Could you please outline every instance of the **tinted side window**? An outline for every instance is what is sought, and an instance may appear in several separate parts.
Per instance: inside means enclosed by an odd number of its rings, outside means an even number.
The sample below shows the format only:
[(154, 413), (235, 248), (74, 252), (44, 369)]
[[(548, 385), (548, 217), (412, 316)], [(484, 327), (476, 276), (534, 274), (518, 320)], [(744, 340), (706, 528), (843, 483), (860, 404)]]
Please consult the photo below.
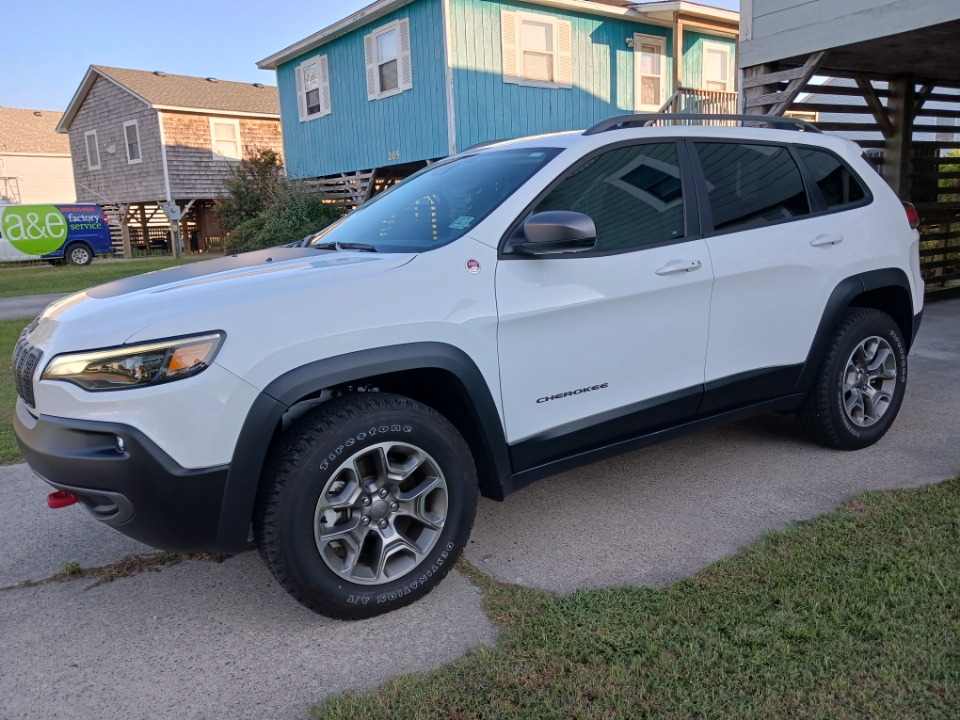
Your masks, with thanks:
[(828, 209), (832, 209), (861, 202), (866, 196), (866, 192), (858, 179), (840, 160), (830, 153), (806, 148), (797, 148), (798, 152), (820, 190)]
[(763, 226), (791, 218), (797, 218), (810, 214), (810, 207), (799, 168), (786, 147), (728, 143), (695, 143), (697, 152), (705, 175), (714, 228), (721, 231), (741, 230)]
[(684, 218), (681, 176), (675, 143), (662, 143), (630, 146), (604, 153), (590, 160), (567, 177), (542, 200), (534, 212), (561, 210), (580, 212), (591, 216), (597, 228), (598, 238), (595, 252), (625, 250), (679, 238), (684, 235)]

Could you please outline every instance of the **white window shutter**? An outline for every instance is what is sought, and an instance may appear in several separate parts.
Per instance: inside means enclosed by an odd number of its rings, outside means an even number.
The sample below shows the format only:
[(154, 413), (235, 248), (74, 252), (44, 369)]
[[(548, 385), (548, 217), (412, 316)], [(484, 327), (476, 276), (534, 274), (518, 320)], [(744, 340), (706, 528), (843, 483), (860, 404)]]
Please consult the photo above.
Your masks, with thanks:
[(328, 56), (324, 55), (319, 60), (320, 97), (321, 101), (321, 114), (326, 115), (332, 113), (330, 94), (330, 88), (328, 66)]
[(557, 53), (558, 71), (557, 75), (559, 88), (572, 88), (572, 25), (570, 21), (560, 19), (557, 23), (558, 40), (557, 47), (558, 51)]
[(501, 10), (503, 82), (517, 84), (520, 83), (518, 63), (518, 44), (517, 13)]
[(411, 51), (411, 42), (409, 24), (409, 18), (404, 18), (398, 22), (399, 46), (399, 87), (402, 92), (413, 87)]
[(376, 44), (374, 34), (372, 33), (365, 36), (364, 41), (366, 65), (366, 78), (368, 97), (370, 101), (378, 99), (379, 93), (379, 86), (378, 69), (376, 59)]
[(301, 122), (305, 120), (307, 116), (302, 67), (300, 65), (295, 69), (299, 119)]

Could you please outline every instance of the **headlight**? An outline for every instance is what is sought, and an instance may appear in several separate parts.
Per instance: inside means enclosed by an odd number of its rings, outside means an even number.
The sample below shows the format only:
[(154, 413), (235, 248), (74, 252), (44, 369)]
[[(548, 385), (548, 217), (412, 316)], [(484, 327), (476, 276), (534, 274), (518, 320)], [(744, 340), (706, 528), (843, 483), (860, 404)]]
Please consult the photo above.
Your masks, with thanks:
[(212, 362), (224, 340), (225, 333), (218, 331), (206, 334), (88, 352), (58, 355), (48, 364), (40, 379), (71, 382), (91, 391), (111, 390), (159, 384), (194, 376), (208, 367)]

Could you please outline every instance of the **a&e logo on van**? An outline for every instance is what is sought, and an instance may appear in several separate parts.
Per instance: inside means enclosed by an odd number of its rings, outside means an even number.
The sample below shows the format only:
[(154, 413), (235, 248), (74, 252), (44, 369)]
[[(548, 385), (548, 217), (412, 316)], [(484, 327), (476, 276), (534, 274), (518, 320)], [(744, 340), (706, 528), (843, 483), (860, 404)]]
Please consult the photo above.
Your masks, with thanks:
[(52, 205), (32, 205), (30, 206), (8, 206), (3, 209), (2, 222), (3, 235), (15, 248), (24, 253), (38, 256), (53, 252), (60, 248), (67, 236), (68, 228), (65, 218), (58, 208)]

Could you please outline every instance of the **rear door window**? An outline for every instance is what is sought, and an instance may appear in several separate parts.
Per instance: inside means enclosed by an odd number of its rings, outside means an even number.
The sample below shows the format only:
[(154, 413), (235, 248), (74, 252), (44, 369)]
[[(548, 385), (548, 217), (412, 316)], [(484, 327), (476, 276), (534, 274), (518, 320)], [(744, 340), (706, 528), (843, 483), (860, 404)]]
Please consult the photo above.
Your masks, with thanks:
[(818, 187), (828, 210), (841, 209), (847, 206), (858, 205), (867, 198), (867, 193), (857, 176), (833, 154), (828, 152), (809, 148), (797, 147), (797, 151)]
[(789, 150), (783, 146), (759, 144), (743, 144), (723, 142), (696, 142), (695, 146), (706, 181), (706, 189), (715, 232), (728, 232), (756, 228), (810, 215), (811, 209), (801, 173)]

